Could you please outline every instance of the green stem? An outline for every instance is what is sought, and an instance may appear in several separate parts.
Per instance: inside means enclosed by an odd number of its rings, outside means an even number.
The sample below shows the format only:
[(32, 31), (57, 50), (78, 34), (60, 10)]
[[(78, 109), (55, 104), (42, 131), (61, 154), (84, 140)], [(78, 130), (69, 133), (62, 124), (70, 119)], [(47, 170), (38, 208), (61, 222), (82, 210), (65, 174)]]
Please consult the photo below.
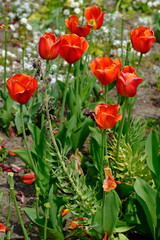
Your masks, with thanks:
[(78, 88), (80, 87), (79, 84), (79, 72), (80, 64), (80, 60), (76, 62), (76, 76), (75, 81), (76, 85), (75, 83), (76, 87), (76, 103), (77, 103), (79, 96), (80, 89)]
[(8, 24), (9, 20), (7, 16), (5, 19), (5, 26), (4, 41), (4, 48), (5, 52), (4, 61), (4, 86), (3, 87), (5, 93), (6, 90), (6, 82), (7, 70), (6, 72), (7, 64), (7, 51), (8, 37)]
[(108, 85), (105, 85), (105, 104), (107, 104), (107, 97), (108, 89)]
[(45, 216), (44, 229), (44, 240), (47, 240), (47, 226), (49, 215), (49, 208), (47, 206), (49, 203), (44, 204), (46, 205), (47, 208), (45, 210)]
[(46, 98), (46, 110), (47, 120), (49, 124), (49, 127), (51, 139), (56, 152), (60, 163), (62, 167), (64, 172), (68, 179), (74, 190), (81, 200), (86, 206), (90, 211), (91, 212), (94, 214), (95, 213), (94, 211), (88, 202), (86, 201), (81, 193), (77, 187), (69, 173), (67, 168), (66, 167), (62, 156), (60, 152), (57, 144), (56, 141), (55, 137), (53, 133), (52, 125), (50, 119), (48, 108), (48, 102)]
[(36, 193), (36, 213), (38, 219), (39, 217), (39, 202), (40, 188), (36, 186), (35, 185)]
[(128, 143), (129, 139), (129, 134), (131, 119), (132, 105), (131, 101), (128, 105), (128, 115), (127, 126), (126, 139), (126, 143)]
[(11, 193), (9, 193), (9, 198), (8, 203), (9, 201), (8, 206), (8, 210), (6, 222), (6, 228), (10, 227), (9, 226), (9, 224), (11, 213)]
[(128, 57), (130, 50), (130, 42), (128, 42), (127, 45), (126, 50), (125, 63), (124, 65), (126, 66), (129, 65), (129, 57)]
[(23, 115), (23, 106), (24, 105), (20, 104), (20, 114), (22, 127), (23, 135), (24, 142), (27, 150), (27, 154), (28, 154), (32, 170), (33, 170), (36, 175), (37, 175), (37, 173), (33, 159), (31, 155), (31, 154), (28, 143), (25, 130)]
[(123, 111), (122, 116), (122, 120), (120, 122), (119, 130), (118, 134), (117, 147), (117, 162), (119, 159), (119, 151), (120, 143), (122, 132), (123, 127), (125, 118), (126, 112), (128, 101), (128, 97), (125, 98), (125, 99)]
[(69, 81), (69, 77), (71, 66), (71, 64), (69, 64), (67, 77), (66, 78), (65, 87), (63, 96), (62, 105), (61, 111), (60, 114), (60, 129), (62, 129), (63, 123), (64, 114), (65, 108), (66, 98), (68, 87)]
[(8, 183), (9, 181), (11, 195), (13, 199), (16, 211), (18, 218), (19, 221), (25, 238), (25, 240), (29, 240), (31, 238), (29, 238), (25, 227), (24, 226), (24, 225), (20, 212), (17, 202), (15, 193), (14, 188), (14, 184), (13, 175), (15, 175), (11, 172), (9, 173), (8, 174)]
[(137, 74), (139, 74), (139, 70), (142, 58), (143, 54), (141, 52), (139, 59), (137, 67)]

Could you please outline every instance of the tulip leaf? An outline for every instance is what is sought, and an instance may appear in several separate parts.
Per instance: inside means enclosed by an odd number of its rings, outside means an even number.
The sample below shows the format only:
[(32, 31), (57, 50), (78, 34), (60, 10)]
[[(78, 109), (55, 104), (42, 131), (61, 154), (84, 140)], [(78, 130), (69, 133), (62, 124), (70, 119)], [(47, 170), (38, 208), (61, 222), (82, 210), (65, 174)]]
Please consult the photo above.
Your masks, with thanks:
[(156, 199), (157, 191), (154, 189), (147, 183), (144, 180), (140, 179), (136, 179), (136, 181), (134, 185), (134, 188), (138, 196), (138, 200), (142, 206), (143, 209), (145, 213), (147, 220), (149, 226), (153, 237), (154, 239), (155, 233), (155, 228), (157, 223), (156, 208)]
[(94, 122), (89, 118), (85, 118), (84, 121), (81, 122), (78, 126), (78, 127), (71, 137), (72, 139), (73, 145), (73, 149), (76, 150), (77, 148), (80, 149), (82, 148), (84, 143), (90, 132), (89, 127), (94, 125)]
[(108, 239), (112, 234), (116, 226), (116, 223), (118, 219), (118, 215), (120, 210), (120, 204), (119, 206), (120, 200), (118, 196), (118, 195), (115, 190), (112, 190), (107, 193), (108, 192), (104, 192), (103, 203), (103, 213), (102, 211), (103, 217), (103, 229), (107, 234)]
[[(159, 145), (160, 141), (156, 132), (154, 131), (152, 131), (149, 135), (146, 142), (146, 148), (147, 158), (147, 162), (148, 166), (152, 172), (153, 173), (154, 173), (153, 177), (154, 179), (154, 174), (158, 179), (159, 177), (159, 182), (160, 180), (160, 158), (158, 154), (159, 152)], [(160, 186), (160, 183), (159, 184)]]
[(32, 167), (32, 165), (29, 159), (29, 157), (26, 149), (19, 149), (15, 150), (11, 150), (18, 155), (29, 167), (29, 168), (33, 170)]
[[(41, 218), (37, 218), (36, 211), (34, 208), (23, 208), (23, 209), (25, 212), (28, 218), (42, 231), (43, 231), (45, 223), (45, 219), (41, 213)], [(63, 240), (64, 238), (63, 234), (62, 233), (57, 227), (53, 228), (51, 227), (49, 223), (48, 222), (47, 231), (47, 237), (51, 239), (52, 240)]]

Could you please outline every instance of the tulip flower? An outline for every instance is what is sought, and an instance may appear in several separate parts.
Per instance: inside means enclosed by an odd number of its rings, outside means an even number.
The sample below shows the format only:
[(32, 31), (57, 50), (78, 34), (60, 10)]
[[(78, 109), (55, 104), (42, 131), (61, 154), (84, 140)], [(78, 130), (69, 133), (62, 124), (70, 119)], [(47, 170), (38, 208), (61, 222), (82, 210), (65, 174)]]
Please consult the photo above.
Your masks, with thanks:
[(62, 216), (63, 216), (67, 215), (70, 211), (70, 209), (62, 209)]
[(115, 126), (118, 121), (122, 119), (122, 114), (117, 114), (118, 111), (120, 107), (120, 105), (109, 105), (101, 103), (102, 104), (98, 104), (95, 108), (93, 115), (97, 125), (100, 129), (109, 129)]
[(97, 58), (93, 60), (90, 64), (90, 68), (93, 73), (97, 78), (103, 85), (107, 85), (114, 81), (117, 77), (120, 69), (122, 65), (120, 59), (111, 60), (109, 57), (97, 57)]
[(35, 182), (36, 178), (34, 173), (26, 173), (28, 174), (23, 174), (25, 175), (21, 176), (21, 179), (24, 183), (29, 184), (33, 184), (31, 183)]
[(104, 169), (105, 173), (105, 179), (103, 183), (103, 187), (104, 191), (109, 191), (116, 188), (117, 186), (116, 181), (115, 181), (113, 176), (112, 173), (111, 169), (108, 167)]
[(0, 223), (0, 232), (6, 232), (6, 226), (4, 224)]
[(71, 64), (79, 60), (87, 49), (88, 49), (89, 45), (87, 41), (86, 41), (84, 37), (79, 37), (78, 35), (74, 34), (65, 34), (67, 35), (63, 35), (59, 38), (61, 38), (61, 45), (60, 52), (60, 56), (69, 63)]
[(35, 91), (38, 85), (37, 79), (33, 78), (35, 77), (31, 75), (19, 74), (15, 74), (17, 75), (14, 75), (10, 78), (7, 81), (7, 86), (10, 97), (15, 101), (21, 104), (26, 104), (29, 100)]
[(104, 14), (106, 13), (101, 11), (103, 10), (99, 7), (95, 5), (94, 5), (90, 7), (87, 7), (84, 12), (84, 15), (88, 24), (93, 26), (94, 31), (95, 30), (99, 29), (102, 25), (104, 20)]
[(118, 76), (116, 83), (116, 87), (119, 94), (123, 96), (130, 97), (134, 97), (136, 94), (138, 85), (143, 81), (143, 78), (139, 78), (134, 68), (130, 66), (125, 66), (121, 71)]
[(69, 229), (74, 229), (80, 226), (82, 226), (82, 224), (78, 223), (75, 222), (79, 221), (86, 220), (86, 218), (81, 218), (83, 217), (79, 218), (78, 218), (72, 221), (69, 227)]
[(73, 33), (74, 33), (81, 37), (85, 37), (89, 34), (92, 27), (93, 26), (89, 25), (88, 24), (83, 27), (80, 27), (78, 24), (79, 21), (77, 16), (73, 15), (71, 16), (67, 19), (65, 19), (65, 23), (68, 28), (72, 34)]
[(60, 38), (56, 39), (56, 37), (54, 33), (52, 32), (47, 32), (49, 33), (45, 33), (41, 36), (40, 37), (38, 45), (38, 50), (39, 54), (41, 57), (42, 58), (47, 60), (51, 60), (57, 57), (59, 53), (60, 45), (60, 40), (61, 42)]
[(135, 50), (143, 54), (147, 53), (150, 49), (152, 45), (155, 41), (156, 39), (154, 35), (154, 31), (149, 27), (141, 26), (134, 29), (130, 32), (130, 35), (132, 46)]

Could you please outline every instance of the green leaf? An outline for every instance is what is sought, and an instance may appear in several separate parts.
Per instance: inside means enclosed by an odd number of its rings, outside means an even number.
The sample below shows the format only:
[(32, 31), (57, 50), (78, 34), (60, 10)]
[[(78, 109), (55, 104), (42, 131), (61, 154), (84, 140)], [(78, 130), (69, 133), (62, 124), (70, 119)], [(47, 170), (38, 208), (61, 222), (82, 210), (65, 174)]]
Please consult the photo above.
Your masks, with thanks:
[(107, 193), (108, 192), (104, 192), (103, 203), (103, 226), (104, 232), (108, 233), (107, 234), (107, 237), (110, 238), (115, 228), (117, 220), (118, 220), (118, 216), (120, 209), (120, 204), (119, 206), (120, 201), (118, 196), (115, 190), (112, 190)]
[(28, 112), (30, 116), (31, 114), (31, 116), (35, 114), (36, 114), (41, 104), (41, 102), (37, 102), (39, 103), (36, 103), (30, 107)]
[(94, 122), (89, 118), (85, 118), (84, 121), (81, 122), (76, 130), (73, 134), (71, 138), (72, 138), (73, 146), (74, 150), (78, 149), (76, 148), (80, 149), (82, 148), (84, 143), (90, 132), (89, 127), (94, 125)]
[(13, 150), (13, 152), (17, 154), (29, 167), (29, 168), (33, 170), (32, 167), (32, 165), (29, 159), (29, 157), (26, 149), (16, 149), (18, 150)]
[(156, 208), (156, 199), (157, 191), (154, 189), (147, 183), (144, 180), (140, 179), (136, 179), (136, 181), (134, 185), (134, 188), (138, 196), (138, 199), (141, 204), (146, 216), (148, 224), (152, 233), (153, 239), (155, 235), (155, 228), (157, 223)]
[[(147, 157), (147, 162), (148, 166), (152, 172), (156, 175), (160, 182), (160, 159), (158, 155), (159, 151), (159, 145), (160, 139), (159, 141), (158, 134), (157, 135), (155, 131), (152, 131), (149, 135), (146, 142), (146, 152), (148, 156)], [(154, 178), (154, 175), (153, 176)]]
[[(45, 220), (43, 216), (41, 218), (37, 218), (36, 211), (34, 208), (23, 208), (23, 209), (30, 220), (38, 227), (43, 231), (44, 227)], [(60, 232), (58, 228), (51, 228), (51, 226), (47, 227), (47, 237), (51, 239), (52, 240), (63, 240), (64, 238), (63, 234)]]
[(122, 184), (118, 184), (116, 190), (116, 191), (118, 194), (121, 200), (122, 199), (123, 199), (130, 195), (133, 191), (134, 193), (134, 189), (133, 186), (125, 184), (126, 183), (120, 183)]

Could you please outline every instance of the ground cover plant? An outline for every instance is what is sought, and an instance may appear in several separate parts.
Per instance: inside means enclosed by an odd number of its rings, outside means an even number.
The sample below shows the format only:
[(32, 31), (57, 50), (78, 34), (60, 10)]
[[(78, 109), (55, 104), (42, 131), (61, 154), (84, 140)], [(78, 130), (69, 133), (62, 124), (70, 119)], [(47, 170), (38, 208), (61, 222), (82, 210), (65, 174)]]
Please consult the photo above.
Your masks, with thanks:
[[(159, 91), (159, 58), (159, 26), (159, 2), (122, 0), (116, 1), (58, 1), (42, 0), (37, 2), (27, 1), (23, 3), (19, 0), (14, 1), (3, 1), (1, 8), (1, 24), (2, 56), (0, 60), (1, 78), (1, 96), (0, 123), (2, 135), (0, 139), (0, 176), (1, 180), (0, 201), (1, 210), (0, 215), (0, 239), (51, 239), (58, 240), (87, 239), (108, 240), (147, 239), (160, 240), (160, 234), (160, 192), (160, 154), (159, 109), (159, 99), (156, 95)], [(146, 88), (148, 93), (153, 90), (153, 86), (146, 81), (147, 75), (154, 79), (154, 89), (153, 100), (149, 104), (156, 108), (156, 116), (148, 115), (146, 119), (140, 112), (145, 108), (138, 96)], [(8, 150), (7, 145), (12, 138), (15, 147)], [(144, 65), (153, 72), (145, 74), (143, 70)], [(31, 196), (29, 203), (25, 203), (27, 195)], [(140, 110), (135, 113), (135, 108)], [(139, 13), (141, 17), (137, 20)]]

